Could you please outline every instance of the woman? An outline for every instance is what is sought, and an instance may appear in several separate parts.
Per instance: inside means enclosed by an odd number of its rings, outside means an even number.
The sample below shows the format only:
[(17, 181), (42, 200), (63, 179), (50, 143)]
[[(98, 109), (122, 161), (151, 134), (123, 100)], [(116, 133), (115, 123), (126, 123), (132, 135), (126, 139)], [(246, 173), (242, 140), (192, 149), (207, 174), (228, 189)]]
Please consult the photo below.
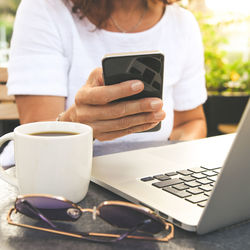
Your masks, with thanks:
[[(11, 54), (9, 66), (9, 94), (15, 95), (21, 123), (48, 120), (54, 120), (78, 122), (89, 124), (93, 129), (95, 141), (95, 150), (112, 145), (140, 142), (176, 140), (187, 140), (201, 138), (206, 136), (206, 125), (202, 105), (206, 99), (206, 93), (204, 77), (203, 54), (201, 39), (198, 26), (192, 14), (178, 6), (169, 4), (164, 0), (43, 0), (22, 0), (17, 13), (11, 49)], [(146, 51), (159, 49), (165, 56), (163, 99), (149, 98), (134, 101), (118, 102), (110, 102), (120, 98), (138, 93), (143, 90), (144, 86), (142, 82), (135, 80), (124, 82), (111, 86), (104, 86), (101, 67), (101, 60), (105, 54), (121, 52)], [(162, 127), (160, 131), (154, 132), (143, 132), (155, 126), (162, 121)]]

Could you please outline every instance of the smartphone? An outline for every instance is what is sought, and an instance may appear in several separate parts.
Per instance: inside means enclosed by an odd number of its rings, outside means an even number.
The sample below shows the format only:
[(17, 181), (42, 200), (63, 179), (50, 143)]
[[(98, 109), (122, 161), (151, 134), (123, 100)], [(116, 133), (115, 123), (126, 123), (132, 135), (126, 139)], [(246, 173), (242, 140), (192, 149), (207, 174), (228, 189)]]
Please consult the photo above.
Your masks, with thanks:
[[(105, 56), (102, 61), (103, 74), (105, 85), (110, 85), (119, 83), (124, 81), (137, 79), (143, 81), (144, 85), (144, 90), (141, 92), (132, 96), (127, 97), (116, 100), (116, 101), (135, 100), (140, 98), (151, 97), (155, 97), (162, 98), (163, 81), (164, 63), (164, 55), (159, 51), (148, 51), (144, 52), (128, 53), (110, 54)], [(160, 123), (155, 127), (147, 131), (156, 131), (160, 129), (161, 125)]]

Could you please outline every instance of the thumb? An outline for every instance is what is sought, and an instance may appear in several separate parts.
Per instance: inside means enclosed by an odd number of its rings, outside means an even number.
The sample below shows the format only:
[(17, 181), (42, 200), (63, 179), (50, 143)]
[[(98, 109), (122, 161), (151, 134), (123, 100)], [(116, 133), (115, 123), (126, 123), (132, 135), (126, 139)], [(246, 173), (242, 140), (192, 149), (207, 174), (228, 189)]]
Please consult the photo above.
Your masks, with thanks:
[(86, 84), (93, 87), (96, 86), (102, 86), (104, 85), (103, 72), (102, 68), (100, 67), (95, 69), (90, 73), (90, 74)]

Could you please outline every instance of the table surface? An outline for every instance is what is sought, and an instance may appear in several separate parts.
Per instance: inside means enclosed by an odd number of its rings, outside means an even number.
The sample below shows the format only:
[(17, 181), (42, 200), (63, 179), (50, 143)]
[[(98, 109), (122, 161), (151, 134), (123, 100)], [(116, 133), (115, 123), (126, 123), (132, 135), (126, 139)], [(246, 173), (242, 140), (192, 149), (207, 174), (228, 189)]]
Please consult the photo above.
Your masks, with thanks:
[[(126, 239), (118, 243), (111, 243), (107, 244), (99, 243), (94, 243), (78, 239), (19, 227), (8, 224), (6, 219), (8, 211), (12, 207), (17, 195), (17, 190), (1, 180), (0, 181), (0, 250), (7, 250), (21, 249), (30, 250), (41, 250), (45, 249), (62, 250), (71, 249), (69, 250), (86, 249), (117, 249), (121, 250), (126, 249), (148, 249), (152, 250), (157, 249), (186, 249), (190, 250), (194, 249), (205, 250), (210, 249), (217, 250), (226, 249), (224, 250), (250, 249), (250, 221), (228, 227), (202, 236), (195, 233), (185, 231), (175, 226), (175, 237), (167, 243), (160, 243), (148, 241), (138, 241)], [(103, 188), (93, 183), (90, 183), (89, 190), (86, 197), (78, 204), (82, 207), (87, 208), (92, 208), (104, 201), (109, 200), (123, 200), (122, 198)], [(78, 222), (66, 226), (73, 231), (107, 232), (107, 223), (101, 221), (101, 219), (94, 221), (90, 215), (85, 215), (80, 218)], [(133, 142), (133, 145), (120, 146), (110, 149), (109, 147), (102, 151), (94, 152), (94, 155), (100, 155), (117, 152), (131, 150), (144, 147), (152, 147), (162, 145), (166, 145), (166, 142), (158, 143), (147, 143), (147, 145)], [(14, 174), (14, 168), (8, 170), (10, 174)], [(29, 223), (39, 223), (28, 218)], [(168, 145), (176, 142), (167, 142)], [(22, 220), (26, 218), (18, 218)]]
[[(8, 224), (6, 218), (8, 211), (13, 204), (14, 201), (17, 194), (15, 189), (4, 182), (0, 180), (0, 245), (0, 249), (3, 250), (17, 249), (34, 250), (52, 249), (54, 250), (58, 249), (62, 250), (69, 249), (103, 249), (137, 249), (190, 249), (228, 249), (226, 250), (235, 249), (250, 249), (250, 222), (247, 222), (236, 225), (205, 235), (201, 236), (194, 233), (187, 232), (179, 228), (175, 227), (175, 237), (167, 243), (160, 243), (145, 241), (138, 241), (126, 239), (118, 243), (111, 243), (107, 244), (99, 243), (94, 243), (82, 240), (29, 229), (19, 227)], [(90, 208), (106, 200), (123, 200), (120, 197), (112, 193), (91, 182), (88, 193), (84, 200), (79, 203), (79, 205), (86, 208)], [(87, 231), (105, 230), (105, 223), (100, 220), (93, 221), (91, 216), (84, 215), (77, 224), (73, 223), (70, 226), (74, 229), (76, 226), (78, 230)]]

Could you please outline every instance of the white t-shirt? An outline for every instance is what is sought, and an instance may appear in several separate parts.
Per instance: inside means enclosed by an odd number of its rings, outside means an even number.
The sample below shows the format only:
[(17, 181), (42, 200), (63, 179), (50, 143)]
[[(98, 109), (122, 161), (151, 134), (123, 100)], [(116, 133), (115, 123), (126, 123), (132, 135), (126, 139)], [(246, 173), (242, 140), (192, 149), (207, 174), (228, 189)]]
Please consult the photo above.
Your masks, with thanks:
[(160, 131), (139, 133), (128, 135), (109, 142), (103, 142), (95, 141), (95, 154), (104, 147), (115, 146), (121, 143), (128, 143), (155, 141), (168, 141), (173, 125), (173, 110), (181, 111), (193, 109), (205, 102), (207, 96), (205, 86), (203, 48), (199, 28), (194, 16), (188, 11), (176, 5), (167, 6), (164, 14), (159, 22), (151, 28), (145, 31), (136, 33), (119, 33), (98, 29), (86, 18), (80, 19), (71, 13), (71, 8), (62, 0), (22, 0), (17, 13), (11, 47), (8, 88), (9, 94), (14, 95), (51, 95), (67, 97), (65, 109), (73, 104), (75, 95), (87, 79), (91, 71), (97, 67), (101, 67), (101, 60), (105, 54), (124, 52), (160, 50), (165, 56), (163, 98), (166, 117), (162, 124)]

